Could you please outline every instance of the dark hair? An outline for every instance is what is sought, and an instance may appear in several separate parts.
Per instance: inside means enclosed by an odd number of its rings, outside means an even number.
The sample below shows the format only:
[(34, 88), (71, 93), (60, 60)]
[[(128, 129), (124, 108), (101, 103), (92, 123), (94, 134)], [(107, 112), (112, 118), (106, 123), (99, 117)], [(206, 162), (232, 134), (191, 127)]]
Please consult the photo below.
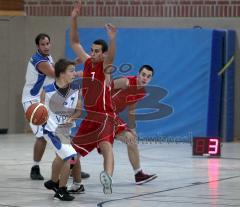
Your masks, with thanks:
[(94, 41), (93, 44), (100, 45), (102, 46), (102, 51), (103, 53), (107, 51), (108, 51), (108, 45), (105, 40), (101, 39), (98, 39)]
[(38, 45), (39, 45), (40, 40), (45, 38), (46, 36), (48, 39), (50, 43), (50, 39), (49, 35), (48, 35), (44, 33), (41, 33), (37, 35), (35, 39), (35, 44)]
[(58, 78), (59, 78), (61, 73), (64, 73), (69, 65), (75, 65), (75, 62), (64, 58), (60, 59), (55, 63), (55, 77)]
[(152, 75), (154, 75), (154, 69), (149, 65), (142, 65), (139, 70), (139, 73), (144, 69), (148, 70), (152, 72)]

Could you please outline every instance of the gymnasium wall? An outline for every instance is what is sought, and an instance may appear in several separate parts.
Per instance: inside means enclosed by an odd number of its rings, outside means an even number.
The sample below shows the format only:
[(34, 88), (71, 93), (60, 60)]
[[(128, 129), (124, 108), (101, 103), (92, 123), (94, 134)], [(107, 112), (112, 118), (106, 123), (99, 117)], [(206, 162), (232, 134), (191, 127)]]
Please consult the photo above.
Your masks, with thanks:
[[(35, 51), (34, 38), (40, 32), (47, 32), (52, 38), (52, 54), (55, 60), (64, 56), (65, 42), (65, 32), (70, 24), (70, 17), (0, 17), (0, 42), (1, 46), (0, 51), (1, 56), (0, 57), (1, 62), (0, 67), (0, 79), (1, 77), (0, 86), (2, 97), (0, 104), (1, 115), (0, 118), (0, 128), (8, 128), (10, 133), (19, 133), (24, 132), (26, 125), (25, 121), (23, 117), (23, 112), (21, 104), (21, 93), (24, 82), (24, 78), (27, 61), (31, 55)], [(239, 50), (240, 46), (239, 41), (240, 31), (238, 18), (159, 18), (123, 17), (112, 17), (110, 21), (120, 27), (147, 27), (152, 28), (156, 27), (165, 28), (174, 28), (178, 27), (183, 28), (191, 28), (197, 25), (206, 28), (224, 28), (236, 30), (237, 36), (236, 57), (239, 57)], [(236, 139), (240, 139), (240, 130), (237, 126), (239, 125), (240, 110), (238, 108), (240, 100), (239, 90), (240, 86), (239, 81), (240, 74), (239, 69), (240, 68), (239, 61), (236, 61), (235, 89), (235, 124), (234, 135)], [(100, 17), (96, 18), (92, 17), (81, 17), (79, 20), (79, 26), (86, 27), (100, 27), (110, 20), (106, 17)]]
[[(202, 17), (240, 17), (240, 1), (232, 0), (82, 0), (81, 16), (109, 16), (114, 17), (118, 16), (133, 17)], [(25, 11), (28, 16), (67, 16), (70, 14), (74, 0), (25, 0)]]
[[(138, 135), (144, 139), (170, 137), (178, 137), (179, 142), (185, 140), (191, 136), (220, 136), (220, 108), (222, 76), (218, 76), (217, 74), (223, 66), (223, 57), (224, 52), (223, 48), (224, 32), (210, 29), (198, 29), (194, 28), (190, 29), (148, 28), (119, 28), (116, 43), (118, 47), (114, 63), (116, 70), (112, 73), (113, 78), (129, 75), (136, 75), (142, 64), (149, 64), (154, 68), (156, 72), (151, 82), (145, 89), (149, 95), (145, 98), (137, 103), (136, 110), (137, 129)], [(101, 38), (108, 39), (105, 30), (101, 28), (80, 28), (79, 33), (83, 47), (89, 50), (89, 47), (95, 39)], [(75, 60), (76, 56), (71, 49), (69, 37), (70, 30), (67, 30), (66, 44), (66, 54), (68, 58)], [(119, 115), (124, 121), (128, 121), (127, 110)], [(121, 64), (131, 64), (131, 70), (128, 66), (123, 67), (129, 71), (121, 70)], [(84, 68), (81, 64), (78, 68)]]

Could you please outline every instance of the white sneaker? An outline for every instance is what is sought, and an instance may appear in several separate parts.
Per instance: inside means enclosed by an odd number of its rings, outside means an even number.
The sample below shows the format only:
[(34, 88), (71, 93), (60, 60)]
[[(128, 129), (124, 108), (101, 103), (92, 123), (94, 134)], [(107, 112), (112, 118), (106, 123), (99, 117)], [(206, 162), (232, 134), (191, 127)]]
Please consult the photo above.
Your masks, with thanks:
[(112, 194), (112, 178), (104, 171), (103, 170), (100, 174), (100, 181), (103, 186), (103, 190), (104, 194)]
[(72, 185), (68, 187), (67, 191), (71, 194), (81, 194), (85, 193), (85, 190), (83, 185), (82, 184), (79, 186), (72, 184)]

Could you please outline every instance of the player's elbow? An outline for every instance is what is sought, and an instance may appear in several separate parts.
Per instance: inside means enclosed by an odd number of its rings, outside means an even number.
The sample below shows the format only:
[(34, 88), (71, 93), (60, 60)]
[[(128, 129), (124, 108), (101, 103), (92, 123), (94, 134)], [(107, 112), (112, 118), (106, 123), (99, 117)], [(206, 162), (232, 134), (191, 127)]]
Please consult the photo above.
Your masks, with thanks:
[(71, 39), (70, 42), (70, 44), (73, 49), (77, 47), (78, 47), (79, 43), (79, 41), (75, 39)]
[(126, 89), (129, 85), (129, 81), (128, 78), (124, 78), (123, 84), (124, 82), (124, 86)]

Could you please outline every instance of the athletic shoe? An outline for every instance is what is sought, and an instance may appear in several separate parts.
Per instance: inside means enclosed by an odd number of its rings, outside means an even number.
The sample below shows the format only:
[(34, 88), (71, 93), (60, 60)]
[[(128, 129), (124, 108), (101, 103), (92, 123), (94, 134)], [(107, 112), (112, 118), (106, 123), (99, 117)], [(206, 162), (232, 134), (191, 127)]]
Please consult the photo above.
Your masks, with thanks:
[(103, 190), (104, 194), (112, 194), (112, 178), (104, 171), (103, 170), (100, 174), (100, 181), (103, 186)]
[(39, 166), (37, 165), (33, 166), (31, 169), (30, 176), (32, 180), (44, 180), (44, 177), (41, 175)]
[[(81, 172), (81, 178), (84, 179), (91, 177), (89, 176), (91, 175), (85, 172)], [(70, 178), (74, 177), (72, 175), (72, 169), (70, 172), (69, 178)]]
[(150, 175), (146, 174), (143, 173), (142, 170), (140, 171), (136, 174), (135, 175), (135, 180), (137, 185), (142, 185), (140, 184), (146, 183), (150, 181), (155, 179), (156, 177), (157, 179), (157, 175), (155, 174)]
[(81, 174), (81, 178), (84, 179), (91, 177), (89, 176), (91, 175), (87, 173), (82, 171)]
[(58, 192), (57, 191), (59, 187), (59, 182), (57, 182), (57, 183), (51, 180), (47, 180), (49, 181), (44, 182), (44, 186), (49, 190), (53, 190), (54, 192)]
[(58, 199), (64, 201), (71, 201), (76, 197), (71, 196), (67, 191), (67, 188), (66, 187), (62, 187), (58, 189), (54, 196), (54, 199)]
[(78, 187), (75, 186), (77, 185), (72, 184), (68, 189), (67, 191), (71, 194), (81, 194), (85, 193), (85, 190), (83, 185), (82, 184)]

